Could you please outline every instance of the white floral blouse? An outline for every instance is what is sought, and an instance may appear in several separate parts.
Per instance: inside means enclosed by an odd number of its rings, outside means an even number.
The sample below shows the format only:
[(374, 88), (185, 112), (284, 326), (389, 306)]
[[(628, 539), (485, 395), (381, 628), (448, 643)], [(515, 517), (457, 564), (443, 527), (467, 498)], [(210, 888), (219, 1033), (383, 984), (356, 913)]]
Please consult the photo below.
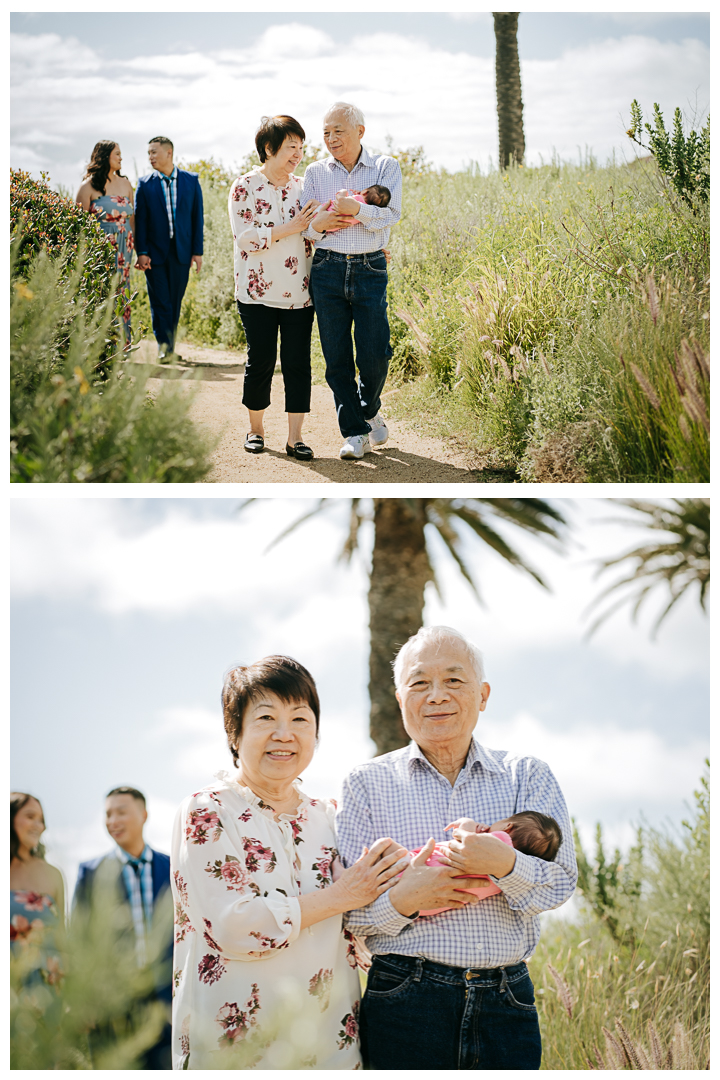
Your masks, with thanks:
[(332, 800), (313, 800), (302, 794), (299, 811), (274, 818), (273, 811), (248, 789), (221, 772), (217, 782), (184, 800), (174, 825), (171, 862), (175, 923), (173, 1027), (173, 1067), (178, 1069), (227, 1068), (359, 1069), (358, 1018), (360, 991), (354, 942), (338, 915), (301, 930), (299, 896), (332, 885), (330, 864), (337, 853), (334, 826), (335, 806)]
[(301, 178), (291, 175), (286, 187), (274, 187), (258, 168), (236, 179), (230, 190), (228, 205), (234, 245), (235, 299), (248, 304), (258, 303), (273, 307), (294, 308), (313, 306), (309, 294), (309, 276), (314, 246), (298, 232), (273, 243), (272, 228), (288, 223), (300, 212), (303, 183)]

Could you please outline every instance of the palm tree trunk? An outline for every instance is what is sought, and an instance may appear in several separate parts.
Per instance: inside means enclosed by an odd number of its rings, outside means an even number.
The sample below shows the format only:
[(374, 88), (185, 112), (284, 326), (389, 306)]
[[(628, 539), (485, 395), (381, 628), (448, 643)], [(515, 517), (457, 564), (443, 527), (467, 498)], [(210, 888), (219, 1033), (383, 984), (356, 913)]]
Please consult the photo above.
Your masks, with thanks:
[(513, 159), (518, 165), (523, 163), (525, 150), (523, 123), (523, 111), (517, 36), (519, 13), (493, 13), (496, 42), (496, 82), (499, 136), (499, 168), (505, 170)]
[(409, 742), (395, 697), (391, 663), (399, 647), (422, 626), (425, 584), (432, 578), (424, 532), (426, 499), (374, 499), (374, 524), (375, 534), (369, 594), (370, 628), (370, 733), (380, 755), (405, 745)]

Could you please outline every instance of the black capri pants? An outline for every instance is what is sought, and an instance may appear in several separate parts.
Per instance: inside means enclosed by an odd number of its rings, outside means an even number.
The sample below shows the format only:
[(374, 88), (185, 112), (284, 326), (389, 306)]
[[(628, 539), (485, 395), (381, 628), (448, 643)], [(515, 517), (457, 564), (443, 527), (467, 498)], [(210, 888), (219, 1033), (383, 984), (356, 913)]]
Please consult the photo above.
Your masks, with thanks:
[(310, 411), (311, 384), (311, 337), (314, 314), (314, 306), (296, 309), (278, 308), (260, 304), (247, 304), (237, 300), (238, 309), (247, 340), (248, 354), (245, 370), (242, 404), (252, 411), (260, 411), (269, 407), (271, 386), (277, 355), (277, 337), (280, 330), (280, 360), (285, 392), (285, 413), (306, 413)]

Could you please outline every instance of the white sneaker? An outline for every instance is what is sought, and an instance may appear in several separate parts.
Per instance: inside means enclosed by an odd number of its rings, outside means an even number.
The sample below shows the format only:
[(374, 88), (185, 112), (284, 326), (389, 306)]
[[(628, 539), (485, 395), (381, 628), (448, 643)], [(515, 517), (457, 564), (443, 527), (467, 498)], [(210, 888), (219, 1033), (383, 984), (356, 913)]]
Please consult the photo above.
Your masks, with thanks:
[(389, 432), (385, 421), (379, 412), (372, 418), (367, 421), (371, 427), (369, 435), (370, 446), (379, 446), (385, 444), (389, 437)]
[(364, 435), (349, 436), (340, 451), (340, 459), (362, 459), (369, 442), (369, 435)]

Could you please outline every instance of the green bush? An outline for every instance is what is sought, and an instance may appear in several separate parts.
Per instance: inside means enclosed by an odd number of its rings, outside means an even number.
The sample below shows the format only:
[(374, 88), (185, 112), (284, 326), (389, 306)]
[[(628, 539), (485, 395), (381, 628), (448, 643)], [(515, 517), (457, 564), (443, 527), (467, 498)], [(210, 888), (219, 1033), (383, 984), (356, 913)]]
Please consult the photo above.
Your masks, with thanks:
[(10, 214), (11, 232), (17, 232), (19, 237), (15, 251), (14, 274), (23, 278), (35, 256), (42, 250), (53, 256), (63, 256), (64, 273), (71, 273), (82, 245), (78, 291), (85, 302), (88, 314), (105, 301), (114, 287), (116, 270), (115, 250), (97, 220), (68, 198), (49, 189), (45, 173), (41, 181), (34, 181), (29, 173), (19, 170), (10, 170)]
[[(81, 294), (82, 269), (88, 264), (82, 238), (72, 259), (66, 249), (53, 258), (44, 250), (25, 266), (26, 280), (18, 279), (11, 268), (10, 365), (11, 420), (11, 480), (17, 482), (193, 482), (203, 479), (210, 469), (209, 446), (187, 416), (192, 397), (179, 386), (163, 389), (154, 400), (145, 392), (149, 369), (119, 361), (100, 379), (97, 372), (103, 367), (114, 303), (113, 296), (93, 305)], [(13, 240), (13, 253), (23, 245), (21, 234)]]
[[(672, 139), (666, 130), (663, 117), (658, 104), (654, 104), (655, 129), (647, 122), (643, 125), (641, 109), (636, 99), (631, 104), (631, 127), (627, 132), (628, 136), (645, 149), (649, 149), (655, 158), (662, 173), (667, 176), (678, 195), (692, 206), (695, 200), (708, 202), (710, 186), (710, 118), (699, 133), (692, 129), (686, 138), (683, 129), (682, 111), (677, 107), (674, 114)], [(639, 137), (644, 130), (649, 136), (649, 146), (644, 146)]]

